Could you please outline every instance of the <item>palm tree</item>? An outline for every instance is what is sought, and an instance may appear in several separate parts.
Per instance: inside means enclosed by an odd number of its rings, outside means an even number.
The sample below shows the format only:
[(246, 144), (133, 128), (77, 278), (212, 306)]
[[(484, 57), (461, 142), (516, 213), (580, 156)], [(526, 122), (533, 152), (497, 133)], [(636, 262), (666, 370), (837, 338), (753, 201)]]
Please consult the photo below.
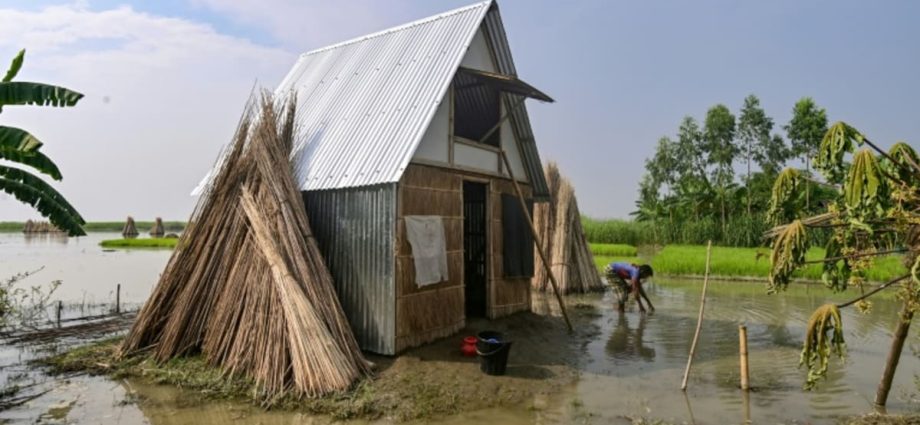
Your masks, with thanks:
[[(85, 235), (82, 226), (86, 222), (63, 196), (42, 179), (26, 170), (0, 163), (0, 189), (34, 208), (54, 225), (72, 236)], [(0, 82), (0, 113), (5, 105), (30, 105), (67, 107), (75, 105), (84, 95), (62, 87), (32, 82), (13, 81), (22, 66), (25, 50), (21, 50), (13, 60), (9, 69)], [(25, 166), (59, 181), (62, 177), (58, 167), (46, 156), (40, 150), (42, 142), (25, 130), (0, 125), (0, 159), (21, 166)]]

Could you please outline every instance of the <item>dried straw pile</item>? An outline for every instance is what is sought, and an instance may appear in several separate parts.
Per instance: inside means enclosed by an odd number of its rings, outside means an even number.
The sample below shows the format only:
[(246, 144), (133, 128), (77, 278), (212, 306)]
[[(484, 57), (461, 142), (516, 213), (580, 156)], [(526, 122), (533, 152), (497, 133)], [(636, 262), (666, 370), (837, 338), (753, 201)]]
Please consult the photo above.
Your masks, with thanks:
[(27, 220), (23, 226), (22, 232), (27, 234), (44, 233), (62, 233), (62, 231), (48, 221), (37, 221)]
[(285, 394), (313, 397), (349, 388), (357, 379), (370, 375), (370, 364), (363, 358), (333, 288), (332, 278), (313, 239), (300, 193), (291, 174), (288, 157), (292, 147), (294, 115), (293, 101), (288, 103), (280, 114), (267, 94), (259, 102), (250, 102), (232, 143), (218, 163), (210, 184), (202, 195), (184, 233), (159, 282), (120, 349), (123, 356), (147, 349), (158, 362), (199, 351), (211, 363), (231, 374), (241, 374), (254, 380), (259, 396), (268, 401)]
[(122, 233), (123, 237), (127, 238), (131, 238), (138, 237), (139, 233), (136, 227), (133, 217), (128, 216), (125, 224), (123, 227)]
[[(585, 237), (573, 188), (569, 181), (559, 174), (558, 166), (551, 161), (544, 170), (550, 194), (550, 202), (536, 204), (534, 210), (534, 223), (551, 267), (559, 285), (560, 292), (567, 294), (603, 290), (604, 286), (599, 273), (595, 267), (593, 256)], [(551, 290), (549, 279), (544, 267), (538, 266), (532, 279), (532, 287), (539, 291)]]
[(164, 236), (165, 232), (164, 226), (161, 218), (156, 216), (155, 223), (149, 233), (152, 237), (159, 238)]

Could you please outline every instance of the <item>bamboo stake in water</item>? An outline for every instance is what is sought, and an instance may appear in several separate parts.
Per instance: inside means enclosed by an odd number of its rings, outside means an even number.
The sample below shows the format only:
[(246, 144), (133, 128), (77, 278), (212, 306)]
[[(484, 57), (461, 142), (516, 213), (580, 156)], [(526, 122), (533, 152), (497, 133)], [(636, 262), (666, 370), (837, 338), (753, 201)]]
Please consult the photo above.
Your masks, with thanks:
[(119, 314), (120, 312), (120, 290), (121, 286), (119, 282), (116, 288), (116, 297), (114, 313)]
[(749, 391), (749, 367), (748, 358), (747, 335), (746, 325), (740, 324), (739, 327), (739, 343), (740, 365), (740, 384), (743, 391)]
[(700, 307), (697, 324), (691, 346), (687, 364), (683, 378), (681, 389), (686, 392), (689, 376), (701, 329), (704, 312), (710, 269), (711, 251), (711, 241), (709, 241), (707, 245), (707, 250), (703, 286), (702, 290)]

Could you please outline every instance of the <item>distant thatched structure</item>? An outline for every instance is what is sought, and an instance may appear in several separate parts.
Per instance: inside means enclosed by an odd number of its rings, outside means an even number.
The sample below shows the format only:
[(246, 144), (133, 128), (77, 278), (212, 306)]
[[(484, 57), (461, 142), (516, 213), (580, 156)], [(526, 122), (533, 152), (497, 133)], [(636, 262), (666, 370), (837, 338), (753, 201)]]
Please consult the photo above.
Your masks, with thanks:
[(62, 231), (58, 228), (49, 222), (45, 221), (39, 221), (27, 220), (23, 226), (22, 232), (26, 234), (34, 234), (57, 233), (62, 233)]
[(261, 395), (269, 399), (289, 392), (297, 395), (316, 396), (349, 388), (359, 378), (370, 375), (370, 366), (360, 351), (336, 295), (329, 272), (312, 235), (301, 196), (288, 165), (293, 136), (294, 103), (290, 102), (281, 115), (266, 97), (257, 105), (250, 105), (239, 126), (234, 139), (219, 162), (157, 286), (121, 347), (122, 356), (147, 349), (158, 362), (200, 351), (210, 364), (222, 367), (228, 373), (246, 375), (252, 379)]
[(122, 233), (123, 237), (128, 238), (133, 238), (138, 237), (139, 233), (136, 227), (133, 217), (128, 216), (125, 224), (123, 228)]
[[(560, 291), (564, 293), (581, 293), (602, 290), (604, 286), (585, 237), (580, 214), (572, 185), (559, 172), (558, 167), (553, 161), (546, 166), (545, 175), (551, 198), (549, 202), (536, 204), (534, 208), (534, 222), (555, 276), (558, 281)], [(550, 289), (548, 277), (544, 267), (536, 267), (531, 286), (536, 290), (543, 291)]]
[(159, 238), (165, 236), (165, 231), (163, 223), (161, 217), (156, 217), (155, 222), (149, 233), (151, 237)]

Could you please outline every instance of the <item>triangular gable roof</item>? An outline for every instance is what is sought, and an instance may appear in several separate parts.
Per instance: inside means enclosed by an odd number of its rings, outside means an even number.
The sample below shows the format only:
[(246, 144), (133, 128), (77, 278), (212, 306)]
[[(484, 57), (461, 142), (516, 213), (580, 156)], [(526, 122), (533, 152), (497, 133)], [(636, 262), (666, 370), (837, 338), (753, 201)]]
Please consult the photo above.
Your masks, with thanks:
[[(504, 74), (516, 75), (497, 5), (489, 0), (303, 54), (279, 86), (277, 93), (297, 92), (299, 141), (295, 147), (295, 177), (304, 191), (344, 188), (397, 182), (407, 167), (449, 86), (476, 32), (482, 27), (495, 54), (499, 71)], [(536, 198), (544, 198), (548, 192), (526, 110), (521, 106), (510, 120), (521, 149), (521, 155)], [(506, 101), (509, 106), (516, 95), (507, 94)]]

